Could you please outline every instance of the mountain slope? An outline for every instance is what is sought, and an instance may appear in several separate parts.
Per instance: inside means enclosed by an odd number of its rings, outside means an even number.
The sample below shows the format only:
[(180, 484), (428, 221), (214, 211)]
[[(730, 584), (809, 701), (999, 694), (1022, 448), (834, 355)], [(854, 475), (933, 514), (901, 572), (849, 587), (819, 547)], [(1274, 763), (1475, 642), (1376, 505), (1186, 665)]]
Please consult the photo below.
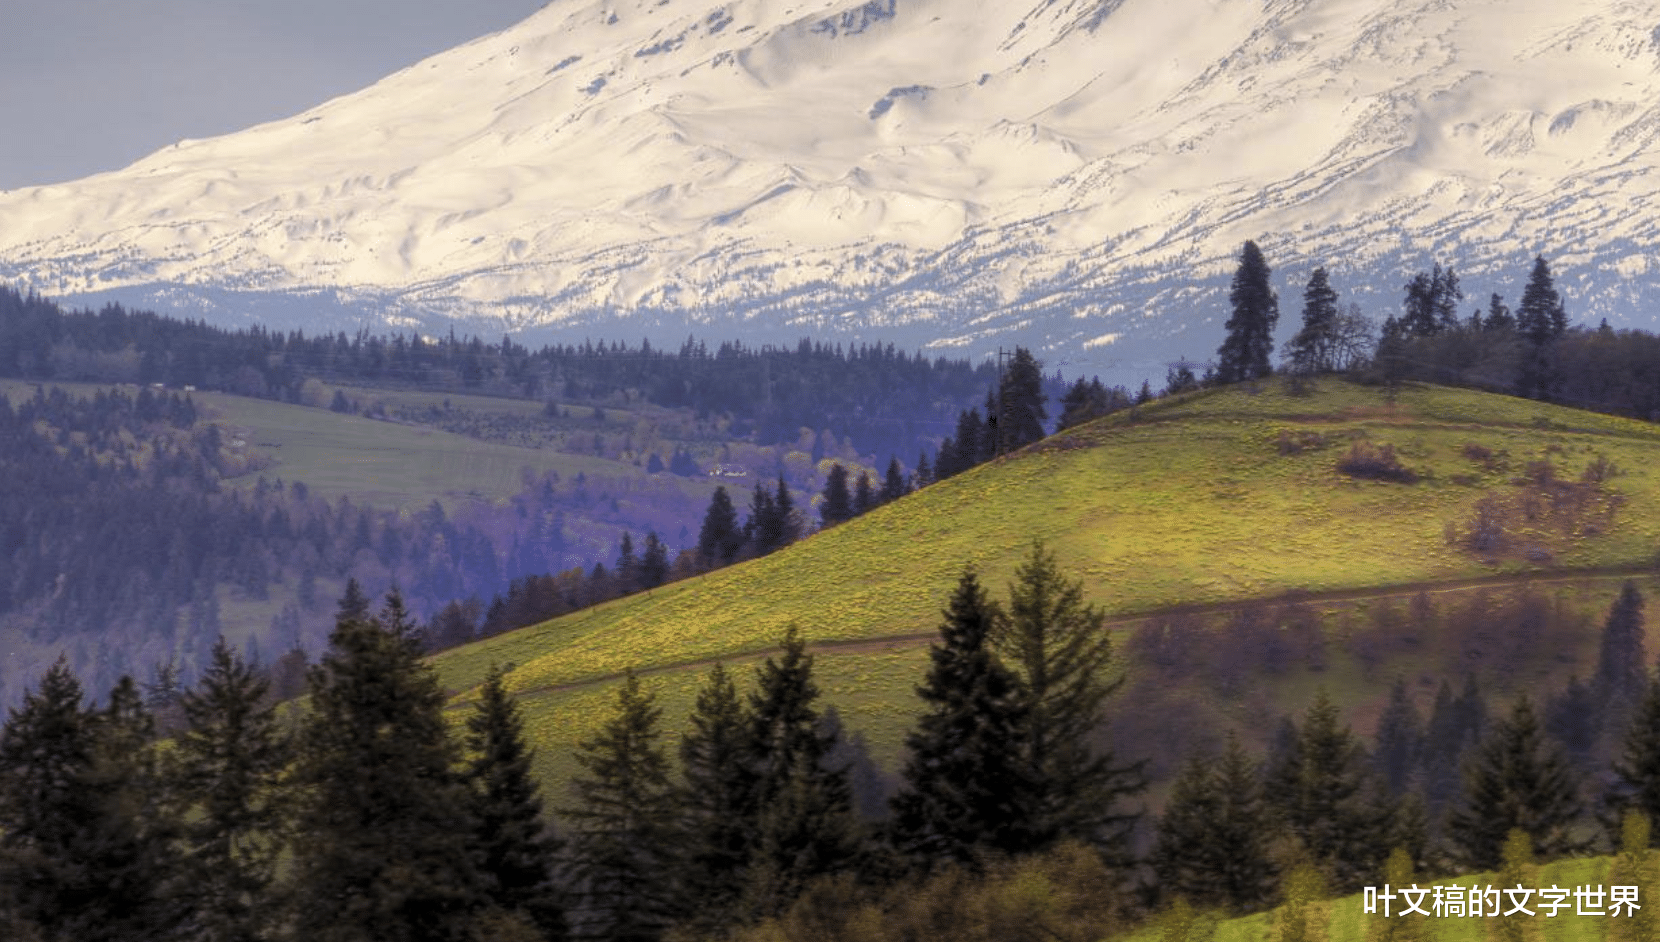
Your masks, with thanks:
[(431, 323), (444, 316), (496, 318), (517, 328), (631, 318), (641, 326), (713, 322), (793, 331), (847, 329), (978, 350), (1008, 336), (1097, 358), (1160, 335), (1164, 352), (1208, 353), (1221, 300), (1209, 293), (1244, 238), (1260, 238), (1272, 264), (1298, 270), (1331, 263), (1338, 286), (1379, 293), (1392, 308), (1403, 272), (1455, 255), (1468, 289), (1516, 295), (1533, 252), (1553, 255), (1576, 312), (1633, 316), (1655, 292), (1655, 138), (1660, 132), (1660, 2), (1441, 2), (1164, 0), (738, 0), (560, 0), (513, 28), (459, 47), (301, 115), (212, 140), (181, 142), (118, 173), (0, 195), (0, 277), (88, 299), (111, 291), (225, 316), (298, 303), (306, 313), (371, 310), (395, 323)]
[[(649, 670), (670, 704), (670, 728), (675, 730), (709, 661), (749, 662), (770, 652), (791, 622), (821, 648), (822, 685), (851, 728), (867, 730), (880, 757), (891, 761), (915, 704), (911, 695), (946, 598), (965, 564), (973, 563), (998, 596), (1035, 537), (1044, 540), (1088, 598), (1124, 628), (1146, 613), (1196, 605), (1215, 609), (1304, 591), (1317, 606), (1360, 597), (1411, 597), (1425, 588), (1641, 574), (1651, 569), (1660, 528), (1660, 428), (1476, 391), (1408, 388), (1391, 404), (1380, 391), (1331, 382), (1309, 399), (1237, 387), (1166, 401), (1055, 436), (1040, 445), (947, 480), (770, 556), (446, 653), (436, 660), (447, 686), (466, 695), (493, 662), (515, 664), (507, 684), (524, 699), (541, 741), (545, 774), (559, 779), (571, 745), (603, 716), (609, 684), (625, 669)], [(1417, 483), (1352, 477), (1336, 467), (1356, 446), (1392, 446)], [(1474, 549), (1470, 538), (1484, 500), (1504, 536)], [(1600, 457), (1614, 466), (1599, 484), (1577, 482)], [(1618, 578), (1597, 583), (1599, 593), (1617, 590)]]

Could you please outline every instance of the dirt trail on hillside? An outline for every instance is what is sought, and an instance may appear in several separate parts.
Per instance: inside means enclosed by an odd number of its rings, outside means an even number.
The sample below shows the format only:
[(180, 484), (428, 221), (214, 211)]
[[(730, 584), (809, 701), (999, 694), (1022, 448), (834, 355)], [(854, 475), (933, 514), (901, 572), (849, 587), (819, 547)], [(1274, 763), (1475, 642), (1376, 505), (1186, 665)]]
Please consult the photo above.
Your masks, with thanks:
[[(1251, 607), (1295, 602), (1308, 605), (1411, 598), (1421, 593), (1433, 595), (1490, 587), (1543, 586), (1579, 582), (1622, 579), (1657, 575), (1655, 566), (1629, 566), (1550, 572), (1514, 573), (1439, 582), (1427, 581), (1357, 589), (1311, 592), (1296, 591), (1275, 596), (1222, 603), (1178, 606), (1107, 618), (1108, 630), (1125, 630), (1138, 627), (1154, 619), (1179, 615), (1206, 615), (1227, 614)], [(809, 642), (808, 653), (843, 654), (880, 653), (928, 646), (939, 637), (936, 631), (866, 638)], [(776, 650), (776, 645), (722, 656), (663, 664), (635, 671), (636, 676), (643, 677), (689, 670), (705, 670), (717, 663), (735, 663), (767, 656)], [(560, 684), (546, 685), (513, 692), (519, 697), (538, 696), (580, 689), (618, 681), (626, 675), (617, 672)]]

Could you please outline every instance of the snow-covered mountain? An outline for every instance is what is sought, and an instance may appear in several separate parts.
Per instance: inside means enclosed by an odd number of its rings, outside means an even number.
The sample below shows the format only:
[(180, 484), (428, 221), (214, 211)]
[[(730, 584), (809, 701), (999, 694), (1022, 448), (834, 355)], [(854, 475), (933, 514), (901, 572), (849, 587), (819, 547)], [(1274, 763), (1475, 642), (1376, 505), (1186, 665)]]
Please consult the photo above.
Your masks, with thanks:
[(1492, 290), (1516, 299), (1533, 254), (1550, 256), (1574, 314), (1647, 325), (1659, 296), (1660, 0), (662, 0), (555, 0), (515, 27), (446, 52), (296, 117), (215, 139), (183, 141), (122, 170), (67, 184), (0, 193), (0, 279), (83, 301), (115, 296), (225, 322), (253, 314), (285, 322), (366, 316), (425, 326), (456, 317), (476, 329), (567, 327), (605, 336), (685, 332), (837, 333), (974, 353), (1016, 340), (1044, 347), (1051, 365), (1152, 368), (1161, 357), (1209, 355), (1220, 339), (1226, 280), (1243, 239), (1256, 238), (1276, 270), (1287, 328), (1308, 270), (1325, 263), (1338, 289), (1379, 316), (1397, 306), (1405, 275), (1438, 260), (1457, 264), (1473, 309)]

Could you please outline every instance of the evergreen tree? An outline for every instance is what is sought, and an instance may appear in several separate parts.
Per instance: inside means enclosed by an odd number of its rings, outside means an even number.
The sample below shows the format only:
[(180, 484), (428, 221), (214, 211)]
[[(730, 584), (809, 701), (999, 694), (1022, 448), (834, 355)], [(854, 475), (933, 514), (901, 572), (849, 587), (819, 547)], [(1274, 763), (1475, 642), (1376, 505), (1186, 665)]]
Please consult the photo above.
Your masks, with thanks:
[(279, 725), (267, 696), (269, 685), (257, 669), (241, 660), (221, 635), (213, 649), (209, 667), (193, 690), (186, 691), (180, 700), (187, 727), (176, 739), (171, 774), (187, 812), (182, 836), (186, 859), (190, 862), (187, 889), (194, 921), (204, 939), (244, 942), (270, 937), (279, 917), (272, 905), (277, 863), (287, 840), (289, 810), (283, 774), (292, 756), (291, 742)]
[(1213, 757), (1194, 753), (1188, 757), (1173, 783), (1164, 811), (1157, 821), (1157, 836), (1150, 860), (1161, 897), (1184, 899), (1202, 907), (1216, 905), (1217, 893), (1212, 828), (1220, 816), (1220, 797), (1212, 770)]
[(978, 410), (971, 408), (960, 412), (954, 435), (949, 439), (951, 446), (949, 453), (943, 443), (936, 462), (936, 477), (942, 480), (973, 467), (979, 463), (980, 444), (986, 436), (986, 427), (980, 417)]
[(1539, 854), (1559, 856), (1577, 852), (1586, 845), (1572, 833), (1580, 813), (1576, 785), (1564, 760), (1545, 741), (1526, 694), (1521, 695), (1508, 718), (1499, 721), (1484, 740), (1467, 775), (1463, 806), (1452, 815), (1449, 831), (1464, 865), (1475, 870), (1495, 869), (1501, 863), (1505, 838), (1515, 828), (1527, 833)]
[(924, 864), (951, 861), (972, 866), (987, 851), (1014, 856), (1036, 847), (1033, 783), (1020, 750), (1021, 731), (1026, 718), (1020, 700), (1017, 679), (1000, 662), (989, 646), (1001, 613), (987, 598), (971, 567), (963, 572), (940, 627), (941, 640), (930, 648), (930, 668), (918, 692), (926, 709), (906, 739), (908, 753), (903, 772), (905, 786), (892, 802), (891, 836), (897, 849)]
[(1059, 420), (1058, 430), (1064, 430), (1083, 423), (1098, 414), (1090, 385), (1080, 376), (1069, 389), (1061, 401), (1062, 414)]
[(751, 551), (756, 556), (766, 555), (779, 549), (800, 538), (800, 524), (796, 517), (793, 500), (780, 473), (775, 489), (770, 490), (758, 482), (752, 498), (750, 518), (745, 525), (745, 535)]
[(468, 921), (481, 906), (483, 882), (470, 853), (471, 822), (466, 786), (457, 770), (458, 756), (442, 714), (446, 697), (433, 669), (422, 662), (420, 645), (396, 597), (391, 595), (381, 618), (341, 618), (331, 636), (329, 651), (310, 674), (311, 712), (302, 730), (295, 778), (304, 795), (294, 842), (294, 930), (317, 940), (404, 942), (466, 938)]
[(757, 690), (750, 695), (751, 763), (757, 774), (755, 787), (756, 837), (748, 890), (749, 910), (757, 916), (774, 915), (796, 897), (809, 880), (847, 868), (857, 851), (851, 811), (851, 792), (845, 768), (826, 768), (826, 760), (836, 744), (818, 731), (818, 715), (813, 706), (819, 692), (811, 676), (813, 659), (793, 625), (784, 637), (782, 658), (769, 658), (757, 675)]
[(754, 843), (756, 777), (751, 763), (751, 721), (724, 666), (716, 664), (698, 695), (690, 720), (691, 730), (681, 739), (680, 754), (684, 786), (679, 790), (680, 827), (685, 849), (680, 859), (680, 875), (674, 882), (680, 897), (675, 909), (683, 924), (707, 935), (734, 924)]
[(897, 500), (910, 492), (910, 488), (902, 469), (896, 457), (891, 457), (885, 472), (883, 485), (879, 497), (880, 503), (885, 504)]
[(933, 482), (946, 479), (959, 471), (959, 457), (954, 438), (946, 435), (942, 440), (935, 455)]
[(152, 731), (135, 684), (127, 677), (111, 692), (109, 708), (97, 712), (84, 708), (82, 688), (62, 657), (44, 675), (37, 691), (26, 691), (21, 709), (12, 709), (0, 734), (0, 924), (28, 930), (47, 942), (122, 942), (129, 939), (164, 938), (179, 926), (185, 913), (178, 884), (181, 869), (172, 848), (177, 823), (162, 804), (150, 738)]
[(773, 493), (757, 481), (752, 495), (749, 516), (744, 525), (744, 538), (748, 553), (757, 556), (766, 555), (781, 546), (781, 528), (778, 522), (778, 515)]
[(840, 463), (834, 463), (827, 475), (820, 510), (823, 526), (827, 528), (851, 519), (854, 514), (851, 494), (848, 484), (848, 473)]
[(1407, 285), (1402, 315), (1398, 323), (1405, 336), (1432, 337), (1458, 328), (1457, 304), (1463, 297), (1455, 271), (1450, 267), (1444, 270), (1437, 262), (1430, 273), (1418, 272)]
[(774, 548), (781, 548), (799, 540), (802, 534), (802, 523), (796, 511), (793, 498), (781, 472), (777, 477), (774, 501), (774, 508), (776, 515), (777, 542)]
[(1516, 330), (1527, 343), (1518, 379), (1520, 395), (1536, 398), (1548, 398), (1553, 394), (1557, 379), (1548, 348), (1566, 332), (1567, 322), (1562, 300), (1554, 285), (1547, 262), (1540, 256), (1536, 260), (1516, 313)]
[(738, 524), (736, 511), (724, 486), (717, 486), (711, 500), (700, 529), (698, 547), (700, 557), (708, 564), (727, 564), (733, 561), (743, 541), (743, 533)]
[(1162, 394), (1168, 396), (1199, 389), (1199, 381), (1188, 364), (1184, 363), (1179, 363), (1167, 369), (1166, 386)]
[(1044, 405), (1047, 400), (1042, 388), (1042, 365), (1027, 348), (1017, 346), (1007, 368), (1003, 373), (997, 394), (999, 424), (997, 428), (999, 453), (1008, 453), (1040, 440), (1045, 436), (1044, 425), (1048, 418)]
[(1606, 825), (1614, 825), (1627, 811), (1635, 811), (1647, 816), (1650, 821), (1660, 820), (1660, 682), (1650, 682), (1642, 702), (1625, 731), (1622, 753), (1613, 765), (1614, 780), (1602, 798)]
[(1192, 756), (1178, 777), (1158, 826), (1158, 836), (1151, 862), (1162, 894), (1176, 895), (1202, 907), (1218, 907), (1238, 915), (1265, 906), (1275, 887), (1275, 866), (1269, 854), (1267, 812), (1262, 795), (1259, 769), (1232, 735), (1220, 763), (1209, 757)]
[(919, 452), (918, 460), (910, 487), (914, 490), (929, 486), (935, 481), (935, 472), (929, 461), (925, 452)]
[(1310, 375), (1330, 371), (1333, 367), (1333, 352), (1338, 315), (1338, 301), (1336, 292), (1330, 286), (1326, 270), (1322, 267), (1315, 269), (1305, 290), (1302, 328), (1286, 345), (1285, 353), (1290, 371), (1296, 374)]
[(1502, 296), (1496, 293), (1490, 294), (1487, 316), (1483, 319), (1481, 327), (1485, 331), (1496, 331), (1509, 330), (1515, 328), (1515, 321), (1509, 309), (1503, 302)]
[(1398, 678), (1391, 691), (1390, 699), (1379, 719), (1376, 735), (1375, 766), (1390, 794), (1398, 797), (1405, 793), (1419, 767), (1425, 732), (1423, 721), (1408, 693), (1404, 679)]
[(347, 582), (344, 593), (338, 604), (337, 613), (337, 620), (363, 620), (369, 618), (371, 604), (355, 577), (350, 577)]
[(1314, 864), (1329, 873), (1336, 887), (1346, 892), (1360, 886), (1379, 872), (1390, 847), (1390, 813), (1379, 806), (1370, 792), (1363, 751), (1348, 727), (1341, 725), (1339, 712), (1322, 688), (1305, 715), (1293, 753), (1269, 775), (1269, 795), (1288, 831), (1297, 838)]
[(852, 503), (853, 511), (855, 516), (863, 515), (873, 509), (877, 504), (876, 496), (868, 472), (861, 472), (855, 486)]
[(670, 568), (666, 546), (653, 530), (648, 530), (642, 555), (639, 564), (639, 583), (641, 588), (650, 589), (660, 586), (668, 580)]
[(1239, 265), (1234, 275), (1229, 297), (1233, 312), (1225, 325), (1228, 334), (1218, 351), (1217, 379), (1224, 384), (1268, 376), (1270, 369), (1269, 359), (1273, 348), (1273, 334), (1278, 318), (1277, 298), (1270, 285), (1270, 269), (1255, 242), (1247, 241), (1242, 248)]
[(621, 594), (627, 594), (635, 590), (640, 583), (639, 561), (634, 548), (631, 534), (625, 531), (621, 537), (618, 556), (614, 571)]
[(564, 907), (553, 876), (558, 843), (547, 834), (541, 820), (542, 802), (531, 769), (532, 754), (524, 739), (523, 722), (516, 702), (506, 693), (503, 669), (493, 666), (483, 682), (475, 711), (467, 720), (466, 748), (469, 758), (466, 776), (469, 786), (470, 814), (474, 828), (474, 846), (486, 882), (484, 896), (502, 915), (515, 916), (534, 927), (544, 942), (556, 942), (567, 935)]
[(851, 792), (852, 810), (857, 823), (885, 821), (889, 813), (890, 800), (888, 781), (870, 753), (869, 745), (861, 731), (847, 731), (835, 706), (828, 703), (821, 713), (816, 727), (820, 737), (833, 744), (822, 765), (832, 769), (845, 769)]
[(1438, 332), (1444, 333), (1458, 329), (1457, 305), (1464, 297), (1454, 268), (1449, 265), (1444, 271), (1436, 264), (1432, 279), (1432, 295), (1431, 304)]
[(578, 803), (562, 812), (572, 823), (570, 854), (572, 871), (580, 883), (580, 914), (577, 937), (632, 942), (652, 942), (660, 937), (673, 911), (673, 894), (668, 880), (675, 869), (672, 854), (674, 811), (667, 759), (658, 743), (661, 710), (631, 671), (619, 691), (616, 712), (595, 736), (579, 743), (576, 759), (584, 772), (571, 782)]
[(1415, 337), (1433, 336), (1438, 332), (1439, 326), (1434, 313), (1434, 288), (1430, 274), (1419, 271), (1405, 287), (1405, 297), (1403, 301), (1403, 312), (1398, 324), (1405, 335)]
[(1477, 749), (1487, 726), (1486, 702), (1473, 675), (1467, 677), (1462, 692), (1456, 697), (1444, 681), (1440, 688), (1427, 725), (1423, 754), (1424, 784), (1425, 798), (1431, 813), (1435, 814), (1457, 801), (1463, 789), (1462, 766), (1465, 757)]
[(1030, 557), (1017, 568), (1010, 592), (1009, 619), (996, 639), (997, 646), (1017, 673), (1026, 719), (1020, 734), (1023, 756), (1034, 777), (1036, 805), (1030, 814), (1039, 847), (1067, 836), (1092, 843), (1114, 862), (1128, 860), (1127, 838), (1138, 816), (1118, 809), (1120, 799), (1139, 793), (1145, 786), (1140, 763), (1117, 766), (1110, 751), (1097, 752), (1091, 745), (1102, 722), (1105, 702), (1122, 681), (1108, 681), (1105, 676), (1113, 658), (1102, 612), (1084, 603), (1081, 585), (1064, 579), (1052, 554), (1036, 541)]
[(1536, 259), (1516, 314), (1516, 325), (1520, 334), (1537, 348), (1564, 334), (1568, 325), (1561, 297), (1555, 287), (1547, 262), (1540, 255)]
[[(1626, 580), (1620, 595), (1611, 608), (1605, 621), (1600, 643), (1598, 666), (1594, 682), (1595, 693), (1605, 704), (1621, 701), (1634, 705), (1642, 696), (1646, 686), (1644, 640), (1643, 598), (1634, 581)], [(1615, 725), (1623, 729), (1624, 716)]]
[(1379, 377), (1392, 390), (1397, 388), (1406, 375), (1408, 365), (1406, 359), (1408, 332), (1397, 318), (1390, 314), (1383, 323), (1374, 357)]

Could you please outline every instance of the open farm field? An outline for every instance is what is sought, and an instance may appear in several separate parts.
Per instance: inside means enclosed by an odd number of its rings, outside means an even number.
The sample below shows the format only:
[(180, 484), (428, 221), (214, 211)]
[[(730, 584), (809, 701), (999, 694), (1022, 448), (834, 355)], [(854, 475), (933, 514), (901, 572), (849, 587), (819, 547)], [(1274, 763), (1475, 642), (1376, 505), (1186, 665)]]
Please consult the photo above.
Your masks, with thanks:
[[(188, 393), (209, 420), (218, 423), (227, 437), (243, 440), (247, 449), (265, 464), (262, 475), (303, 482), (313, 491), (332, 500), (342, 497), (388, 509), (421, 510), (437, 498), (450, 512), (469, 502), (502, 502), (542, 475), (554, 471), (561, 476), (646, 477), (637, 467), (613, 460), (489, 442), (418, 425), (390, 422), (317, 408), (207, 391)], [(536, 404), (487, 397), (466, 397), (469, 406), (516, 411), (524, 405), (540, 411)], [(0, 380), (0, 389), (14, 400), (33, 395), (34, 383)], [(54, 383), (77, 397), (111, 387), (76, 383)], [(389, 392), (396, 396), (443, 399), (435, 394)], [(249, 486), (258, 475), (246, 475)], [(703, 488), (705, 502), (712, 485)]]

